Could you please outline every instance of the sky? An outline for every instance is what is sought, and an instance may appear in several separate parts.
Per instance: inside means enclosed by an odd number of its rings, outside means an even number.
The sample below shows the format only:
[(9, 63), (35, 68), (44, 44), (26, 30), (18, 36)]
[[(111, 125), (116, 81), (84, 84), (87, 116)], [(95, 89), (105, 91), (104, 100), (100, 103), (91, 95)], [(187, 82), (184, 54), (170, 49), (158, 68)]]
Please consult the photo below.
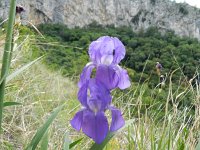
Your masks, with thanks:
[(190, 5), (195, 6), (199, 8), (200, 8), (200, 0), (175, 0), (177, 3), (184, 2), (188, 3)]

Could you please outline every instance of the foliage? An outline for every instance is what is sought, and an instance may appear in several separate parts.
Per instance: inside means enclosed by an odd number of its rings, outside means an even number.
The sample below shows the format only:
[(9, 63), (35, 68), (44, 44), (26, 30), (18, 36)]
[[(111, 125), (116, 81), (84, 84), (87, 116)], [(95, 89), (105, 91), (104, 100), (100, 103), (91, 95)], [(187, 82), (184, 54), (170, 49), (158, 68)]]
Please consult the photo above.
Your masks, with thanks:
[[(194, 39), (176, 37), (173, 32), (167, 32), (165, 35), (158, 32), (156, 28), (152, 28), (146, 31), (141, 31), (138, 33), (133, 33), (131, 29), (126, 27), (122, 28), (115, 28), (111, 26), (105, 28), (95, 23), (83, 29), (78, 28), (70, 29), (62, 25), (41, 25), (40, 30), (44, 33), (45, 39), (39, 37), (35, 40), (36, 36), (30, 29), (23, 27), (20, 29), (22, 34), (20, 38), (24, 40), (20, 50), (16, 52), (22, 54), (20, 58), (18, 54), (11, 68), (16, 70), (32, 59), (28, 56), (34, 57), (38, 55), (46, 54), (46, 62), (54, 69), (62, 71), (63, 75), (73, 76), (74, 74), (78, 75), (85, 64), (88, 60), (87, 51), (90, 41), (94, 40), (100, 36), (105, 35), (118, 36), (126, 46), (127, 55), (122, 65), (128, 67), (129, 74), (133, 82), (131, 88), (122, 93), (117, 90), (113, 91), (113, 102), (123, 110), (123, 114), (127, 119), (135, 119), (134, 123), (112, 139), (105, 146), (106, 149), (137, 149), (141, 150), (150, 149), (193, 149), (197, 145), (199, 121), (199, 112), (197, 111), (199, 106), (199, 85), (186, 82), (182, 82), (186, 75), (190, 78), (196, 70), (197, 65), (193, 68), (188, 67), (194, 72), (187, 71), (183, 69), (182, 64), (186, 66), (190, 65), (191, 61), (197, 62), (195, 57), (190, 50), (199, 55), (198, 41)], [(76, 99), (77, 88), (74, 83), (59, 75), (59, 72), (50, 72), (40, 61), (30, 69), (25, 71), (8, 85), (6, 96), (6, 101), (16, 101), (22, 103), (24, 106), (10, 107), (5, 107), (3, 127), (7, 130), (0, 141), (2, 145), (3, 149), (24, 149), (34, 136), (35, 131), (40, 127), (49, 116), (49, 113), (57, 106), (66, 102), (65, 108), (60, 112), (61, 114), (54, 122), (49, 129), (48, 136), (48, 149), (62, 149), (62, 145), (73, 145), (75, 149), (90, 149), (92, 142), (84, 136), (83, 141), (74, 146), (75, 139), (80, 139), (80, 133), (76, 132), (70, 128), (69, 121), (72, 117), (78, 106)], [(161, 62), (164, 67), (162, 73), (168, 73), (166, 87), (161, 90), (157, 88), (158, 80), (155, 70), (156, 61)], [(64, 134), (69, 132), (69, 139), (73, 139), (74, 142), (64, 143)], [(172, 71), (180, 66), (180, 69), (173, 73)], [(25, 39), (28, 32), (30, 40)], [(185, 56), (181, 59), (182, 52)], [(66, 61), (65, 66), (61, 61)], [(172, 68), (167, 68), (167, 66), (172, 65)], [(150, 45), (150, 51), (146, 48)], [(76, 66), (78, 60), (80, 66)], [(49, 26), (44, 31), (45, 26)], [(138, 54), (138, 58), (133, 56)], [(195, 51), (194, 47), (198, 48)], [(163, 52), (167, 55), (162, 55)], [(132, 61), (129, 60), (132, 56)], [(66, 30), (65, 34), (62, 34)], [(64, 35), (69, 34), (71, 36)]]
[(0, 84), (0, 135), (1, 133), (2, 124), (3, 114), (3, 108), (4, 100), (6, 85), (6, 77), (9, 71), (12, 57), (13, 46), (12, 42), (14, 38), (13, 36), (14, 24), (15, 13), (16, 1), (14, 0), (10, 2), (9, 18), (8, 20), (7, 31), (5, 41), (4, 52), (2, 62), (1, 72), (1, 76), (0, 80), (2, 81)]
[[(127, 27), (120, 27), (116, 28), (112, 25), (105, 27), (94, 22), (91, 24), (83, 28), (79, 28), (69, 29), (67, 26), (59, 24), (43, 24), (38, 27), (45, 37), (45, 39), (40, 39), (40, 49), (39, 54), (46, 54), (45, 62), (52, 68), (61, 71), (64, 76), (73, 77), (78, 77), (86, 63), (88, 62), (88, 47), (91, 41), (95, 40), (99, 37), (104, 35), (115, 36), (119, 38), (124, 44), (127, 52), (125, 58), (122, 63), (127, 69), (131, 78), (133, 83), (137, 83), (141, 89), (134, 94), (138, 97), (143, 89), (143, 96), (141, 108), (141, 113), (145, 113), (146, 109), (153, 106), (152, 113), (156, 113), (158, 107), (164, 107), (168, 93), (170, 88), (175, 93), (173, 98), (169, 103), (169, 109), (174, 108), (174, 100), (179, 94), (190, 86), (190, 82), (191, 80), (193, 85), (197, 79), (192, 77), (198, 72), (200, 52), (200, 45), (197, 39), (193, 39), (185, 37), (179, 37), (172, 31), (167, 31), (164, 33), (159, 32), (156, 27), (151, 27), (145, 31), (141, 30), (137, 33), (133, 32), (131, 28)], [(177, 100), (175, 105), (179, 110), (183, 110), (187, 107), (192, 108), (194, 107), (194, 96), (192, 91), (184, 92), (184, 97), (181, 97), (181, 101)], [(161, 91), (159, 84), (160, 81), (155, 69), (156, 62), (160, 62), (163, 66), (161, 73), (166, 77), (166, 86)], [(133, 117), (138, 112), (134, 109), (129, 112)], [(159, 113), (158, 118), (162, 118), (164, 114), (164, 109)], [(194, 113), (195, 109), (190, 109), (190, 113), (186, 114), (189, 116)], [(169, 87), (170, 79), (172, 82), (174, 88)], [(128, 101), (124, 97), (125, 103)], [(174, 73), (174, 69), (178, 69)]]
[[(88, 46), (91, 41), (95, 40), (99, 37), (104, 35), (115, 36), (119, 38), (123, 42), (126, 47), (127, 52), (123, 65), (137, 72), (132, 79), (135, 82), (137, 82), (141, 72), (145, 69), (143, 73), (143, 81), (147, 79), (151, 80), (150, 86), (154, 87), (157, 83), (157, 75), (155, 70), (155, 66), (157, 61), (161, 63), (163, 66), (162, 74), (166, 74), (165, 73), (169, 74), (175, 69), (180, 67), (183, 72), (179, 71), (173, 76), (173, 81), (178, 81), (181, 73), (183, 73), (188, 80), (192, 78), (196, 71), (199, 66), (200, 49), (200, 45), (197, 39), (193, 39), (185, 37), (182, 38), (175, 35), (173, 31), (168, 31), (164, 34), (160, 33), (156, 27), (152, 27), (144, 32), (134, 33), (131, 28), (127, 27), (120, 27), (116, 28), (113, 26), (101, 27), (103, 26), (93, 23), (83, 28), (78, 28), (70, 29), (63, 25), (55, 24), (56, 25), (48, 24), (44, 24), (39, 26), (39, 30), (46, 36), (45, 43), (51, 43), (56, 40), (59, 43), (53, 44), (47, 44), (41, 46), (42, 52), (47, 54), (46, 62), (54, 68), (61, 68), (64, 75), (76, 75), (80, 74), (81, 70), (87, 61), (88, 57), (87, 56)], [(148, 61), (147, 65), (145, 66), (146, 61)]]

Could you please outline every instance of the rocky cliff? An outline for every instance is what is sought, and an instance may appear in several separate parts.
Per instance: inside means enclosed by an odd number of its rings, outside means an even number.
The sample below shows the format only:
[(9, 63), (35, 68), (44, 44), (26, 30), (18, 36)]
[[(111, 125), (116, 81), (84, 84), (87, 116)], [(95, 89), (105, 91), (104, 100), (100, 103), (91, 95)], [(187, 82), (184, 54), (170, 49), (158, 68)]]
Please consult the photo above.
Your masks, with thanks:
[[(174, 2), (167, 0), (17, 0), (17, 3), (25, 7), (26, 11), (23, 15), (23, 18), (30, 21), (35, 24), (43, 23), (48, 22), (59, 23), (63, 23), (71, 27), (79, 26), (82, 27), (95, 21), (100, 24), (105, 25), (113, 24), (116, 26), (131, 26), (134, 30), (145, 29), (151, 26), (158, 26), (162, 30), (174, 30), (176, 34), (183, 36), (187, 36), (194, 37), (200, 39), (200, 9), (190, 6), (186, 4), (178, 4)], [(1, 0), (0, 13), (0, 17), (5, 18), (7, 17), (7, 15), (9, 4), (8, 0)]]

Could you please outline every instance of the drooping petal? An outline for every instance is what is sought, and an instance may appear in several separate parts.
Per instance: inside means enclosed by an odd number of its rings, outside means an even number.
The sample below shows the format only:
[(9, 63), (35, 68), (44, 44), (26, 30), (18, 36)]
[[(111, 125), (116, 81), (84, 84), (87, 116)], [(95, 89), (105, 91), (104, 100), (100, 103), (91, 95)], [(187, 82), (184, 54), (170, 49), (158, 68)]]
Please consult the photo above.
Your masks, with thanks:
[(79, 89), (84, 83), (85, 85), (86, 81), (88, 81), (90, 79), (93, 68), (94, 70), (95, 65), (92, 63), (88, 63), (84, 68), (80, 76), (80, 82), (79, 80), (78, 85)]
[(129, 78), (127, 71), (123, 69), (121, 72), (120, 81), (118, 85), (119, 88), (122, 89), (122, 90), (127, 88), (130, 87), (131, 84)]
[(120, 77), (119, 81), (118, 86), (120, 89), (125, 89), (129, 87), (130, 87), (131, 83), (127, 72), (124, 68), (123, 70), (120, 66), (118, 66), (119, 70), (118, 68), (118, 73)]
[(114, 37), (113, 39), (114, 45), (114, 53), (113, 64), (117, 64), (125, 57), (126, 49), (125, 51), (125, 46), (123, 44), (118, 38)]
[(114, 66), (99, 65), (96, 72), (96, 79), (103, 83), (106, 87), (107, 88), (110, 90), (116, 88), (118, 84), (119, 80), (119, 76), (118, 75), (113, 67)]
[(111, 103), (111, 99), (112, 99), (109, 89), (107, 89), (105, 85), (101, 83), (98, 79), (94, 78), (89, 81), (89, 82), (90, 98), (92, 99), (96, 99), (96, 100), (101, 102), (102, 103), (98, 105), (101, 105), (100, 110), (105, 110), (105, 109), (107, 106), (108, 105)]
[(78, 112), (77, 112), (74, 117), (70, 122), (73, 128), (74, 128), (78, 131), (80, 131), (82, 125), (83, 119), (83, 111), (82, 110)]
[(98, 108), (98, 110), (105, 110), (107, 106), (111, 103), (112, 96), (111, 95), (109, 89), (108, 89), (99, 81), (95, 78), (92, 78), (90, 79), (82, 85), (78, 92), (78, 99), (85, 108), (91, 109), (89, 105), (88, 104), (89, 100), (96, 100), (101, 102), (98, 102), (98, 107), (91, 107), (95, 109)]
[(82, 85), (78, 92), (78, 99), (83, 106), (87, 107), (88, 106), (87, 103), (88, 96), (87, 93), (88, 89), (88, 85), (89, 81), (86, 82), (86, 83)]
[(111, 133), (112, 132), (117, 130), (124, 126), (125, 122), (122, 116), (122, 114), (120, 110), (114, 107), (110, 107), (110, 108), (112, 115), (112, 120), (110, 128)]
[(105, 116), (103, 112), (98, 112), (96, 115), (92, 112), (87, 110), (85, 111), (84, 112), (82, 127), (82, 130), (85, 134), (91, 138), (98, 144), (102, 143), (103, 141), (107, 135), (109, 129), (108, 124), (107, 118)]

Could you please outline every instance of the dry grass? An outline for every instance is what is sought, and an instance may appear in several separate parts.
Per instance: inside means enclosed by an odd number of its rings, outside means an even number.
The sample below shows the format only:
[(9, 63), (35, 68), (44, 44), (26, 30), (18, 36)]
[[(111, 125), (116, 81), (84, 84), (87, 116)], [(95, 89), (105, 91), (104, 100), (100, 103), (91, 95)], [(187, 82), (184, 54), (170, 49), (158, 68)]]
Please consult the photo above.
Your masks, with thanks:
[[(3, 125), (4, 134), (0, 137), (1, 147), (0, 149), (24, 149), (26, 145), (30, 142), (30, 140), (37, 129), (39, 127), (43, 124), (46, 119), (51, 111), (62, 103), (66, 102), (67, 104), (57, 120), (55, 122), (51, 129), (52, 133), (56, 128), (60, 128), (52, 135), (52, 139), (55, 143), (48, 146), (52, 150), (56, 143), (60, 146), (63, 140), (64, 133), (68, 131), (69, 127), (69, 119), (73, 117), (71, 113), (78, 105), (76, 98), (77, 88), (75, 83), (69, 79), (61, 76), (59, 72), (52, 72), (45, 67), (42, 62), (38, 62), (25, 71), (7, 85), (6, 90), (6, 101), (13, 101), (22, 103), (22, 106), (16, 106), (5, 108), (4, 112)], [(12, 62), (12, 71), (13, 71), (27, 63), (31, 54), (31, 51), (29, 51), (28, 42), (28, 38), (24, 45), (14, 52), (14, 56)]]

